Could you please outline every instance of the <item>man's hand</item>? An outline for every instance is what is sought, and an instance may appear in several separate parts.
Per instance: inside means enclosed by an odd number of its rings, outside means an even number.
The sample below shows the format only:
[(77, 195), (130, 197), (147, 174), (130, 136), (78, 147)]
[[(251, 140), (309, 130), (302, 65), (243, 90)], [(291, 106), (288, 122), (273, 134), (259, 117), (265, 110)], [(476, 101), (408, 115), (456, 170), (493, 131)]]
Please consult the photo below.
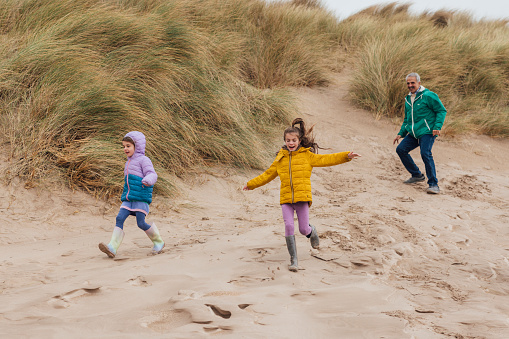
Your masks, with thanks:
[(433, 130), (433, 136), (440, 136), (440, 130)]
[(400, 142), (398, 141), (402, 138), (401, 135), (397, 135), (393, 142), (393, 145)]

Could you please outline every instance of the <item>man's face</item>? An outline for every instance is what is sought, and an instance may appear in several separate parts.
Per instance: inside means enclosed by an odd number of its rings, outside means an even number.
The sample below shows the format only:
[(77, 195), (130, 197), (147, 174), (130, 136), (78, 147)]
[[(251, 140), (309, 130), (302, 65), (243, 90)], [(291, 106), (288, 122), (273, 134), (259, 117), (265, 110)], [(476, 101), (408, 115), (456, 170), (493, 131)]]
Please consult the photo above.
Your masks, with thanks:
[(407, 82), (407, 86), (410, 91), (412, 94), (416, 93), (416, 92), (419, 88), (421, 83), (417, 81), (416, 77), (408, 77)]

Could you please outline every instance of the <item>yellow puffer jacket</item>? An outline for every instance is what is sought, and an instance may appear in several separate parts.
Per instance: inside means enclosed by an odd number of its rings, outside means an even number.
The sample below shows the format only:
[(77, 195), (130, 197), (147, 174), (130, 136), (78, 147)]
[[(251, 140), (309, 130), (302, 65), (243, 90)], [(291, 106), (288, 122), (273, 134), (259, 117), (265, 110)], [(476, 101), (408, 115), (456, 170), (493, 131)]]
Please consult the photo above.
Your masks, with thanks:
[(345, 152), (330, 154), (323, 154), (321, 155), (311, 152), (309, 148), (302, 147), (292, 153), (285, 149), (280, 150), (271, 166), (263, 173), (247, 183), (248, 189), (254, 189), (268, 183), (279, 176), (281, 181), (280, 198), (280, 204), (302, 202), (308, 201), (310, 206), (312, 202), (311, 183), (310, 177), (313, 167), (323, 167), (336, 165), (350, 161), (348, 157), (349, 152)]

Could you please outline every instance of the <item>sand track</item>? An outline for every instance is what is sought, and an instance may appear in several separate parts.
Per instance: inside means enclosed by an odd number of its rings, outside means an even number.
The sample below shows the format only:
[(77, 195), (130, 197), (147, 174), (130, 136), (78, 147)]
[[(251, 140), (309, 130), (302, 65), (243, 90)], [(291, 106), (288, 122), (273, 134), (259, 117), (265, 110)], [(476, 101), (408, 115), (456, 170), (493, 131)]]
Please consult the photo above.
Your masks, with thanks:
[[(184, 194), (176, 199), (155, 198), (150, 219), (156, 222), (167, 244), (163, 253), (157, 256), (146, 256), (152, 247), (150, 241), (131, 219), (126, 222), (126, 237), (115, 260), (109, 259), (97, 249), (97, 243), (109, 240), (118, 206), (95, 200), (86, 194), (59, 188), (50, 191), (40, 187), (27, 190), (18, 181), (2, 187), (0, 203), (0, 333), (7, 338), (206, 338), (210, 337), (259, 338), (509, 338), (509, 182), (508, 178), (509, 142), (480, 136), (438, 140), (433, 149), (443, 195), (426, 195), (425, 184), (410, 186), (401, 183), (407, 176), (395, 153), (392, 141), (399, 127), (385, 121), (375, 121), (367, 112), (352, 107), (347, 100), (347, 73), (342, 73), (331, 87), (295, 90), (302, 117), (314, 124), (319, 143), (336, 151), (354, 150), (363, 157), (348, 164), (313, 170), (314, 203), (309, 214), (320, 235), (321, 249), (312, 251), (307, 238), (297, 235), (300, 270), (296, 274), (287, 270), (288, 258), (279, 203), (278, 179), (266, 186), (251, 192), (242, 192), (241, 186), (260, 171), (237, 172), (227, 168), (214, 168), (184, 184)], [(417, 165), (423, 164), (416, 153)]]

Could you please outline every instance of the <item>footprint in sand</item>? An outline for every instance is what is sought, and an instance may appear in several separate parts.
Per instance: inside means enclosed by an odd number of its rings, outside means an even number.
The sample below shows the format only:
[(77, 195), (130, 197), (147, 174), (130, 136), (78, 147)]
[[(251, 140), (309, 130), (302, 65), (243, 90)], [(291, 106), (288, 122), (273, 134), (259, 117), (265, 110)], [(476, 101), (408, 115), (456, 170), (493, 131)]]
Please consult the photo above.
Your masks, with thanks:
[(255, 248), (249, 249), (249, 252), (256, 262), (257, 261), (264, 261), (263, 258), (267, 255), (272, 254), (276, 252), (276, 250), (277, 249), (268, 247), (266, 248)]
[(139, 277), (133, 278), (128, 280), (128, 283), (133, 286), (142, 286), (144, 287), (152, 285), (142, 276), (137, 276)]
[(156, 311), (151, 315), (142, 319), (141, 326), (150, 328), (152, 330), (161, 333), (167, 333), (179, 327), (192, 323), (192, 318), (190, 313), (183, 310), (178, 310), (171, 309), (165, 310)]
[(229, 319), (230, 318), (232, 314), (230, 311), (221, 309), (221, 308), (215, 305), (211, 304), (204, 304), (207, 306), (212, 310), (214, 314), (221, 317), (225, 319)]
[(464, 175), (457, 178), (451, 179), (449, 183), (445, 186), (447, 190), (451, 195), (455, 196), (464, 200), (470, 200), (479, 199), (487, 195), (491, 194), (491, 190), (487, 183), (478, 179), (475, 175)]
[(217, 332), (224, 331), (230, 331), (233, 329), (229, 326), (213, 326), (207, 325), (209, 326), (204, 326), (203, 328), (205, 332), (210, 333), (216, 334)]
[(315, 294), (314, 292), (310, 291), (302, 291), (300, 292), (291, 294), (290, 296), (302, 302), (304, 302), (314, 298)]
[(101, 287), (96, 287), (94, 288), (82, 288), (73, 290), (68, 292), (64, 294), (55, 296), (47, 302), (53, 307), (56, 308), (68, 308), (74, 300), (84, 297), (99, 293)]
[(175, 328), (191, 324), (194, 324), (202, 328), (205, 333), (215, 335), (226, 330), (230, 332), (234, 330), (233, 324), (237, 324), (240, 321), (252, 321), (250, 314), (245, 311), (253, 303), (233, 303), (225, 302), (223, 298), (233, 297), (237, 297), (240, 293), (229, 291), (215, 291), (205, 294), (201, 294), (197, 292), (189, 290), (181, 290), (178, 295), (170, 299), (170, 307), (168, 310), (168, 305), (163, 306), (164, 310), (155, 311), (151, 316), (145, 318), (142, 325), (158, 332), (165, 333)]
[(258, 284), (265, 282), (273, 281), (275, 279), (273, 273), (272, 276), (266, 277), (259, 277), (242, 275), (235, 279), (228, 281), (228, 283), (232, 283), (239, 286), (261, 286)]

